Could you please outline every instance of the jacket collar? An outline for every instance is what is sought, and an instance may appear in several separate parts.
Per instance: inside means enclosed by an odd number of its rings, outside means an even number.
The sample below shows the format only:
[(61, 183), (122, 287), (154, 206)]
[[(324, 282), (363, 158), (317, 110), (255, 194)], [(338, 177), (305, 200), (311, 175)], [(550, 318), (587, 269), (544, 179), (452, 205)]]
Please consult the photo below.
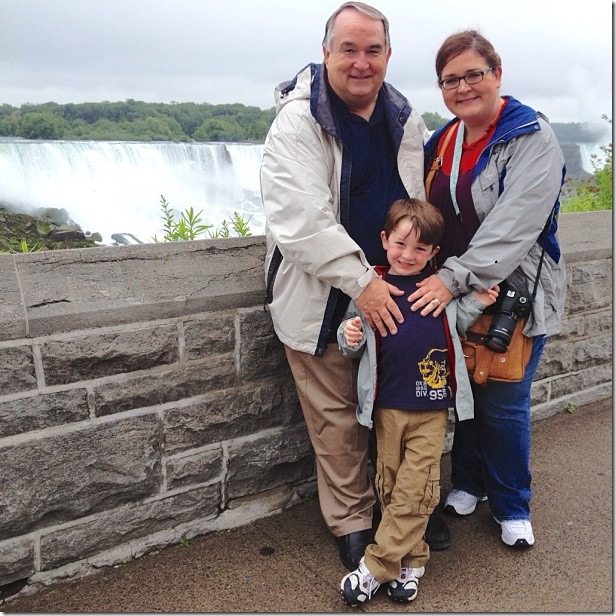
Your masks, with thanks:
[[(326, 69), (324, 64), (309, 63), (292, 80), (281, 83), (276, 89), (277, 99), (277, 109), (292, 100), (309, 99), (310, 111), (315, 120), (326, 132), (339, 139), (339, 135), (332, 109), (327, 83)], [(400, 126), (404, 125), (411, 113), (411, 109), (407, 100), (401, 93), (385, 81), (381, 88), (380, 93), (384, 100), (386, 120), (392, 134), (396, 134)]]
[[(541, 129), (538, 118), (541, 114), (511, 96), (502, 96), (507, 101), (493, 135), (475, 165), (474, 177), (481, 172), (487, 163), (491, 147), (496, 143), (505, 142), (519, 135), (537, 131)], [(441, 134), (460, 119), (455, 118), (434, 132), (426, 144), (425, 148), (426, 152), (425, 162), (427, 171)]]

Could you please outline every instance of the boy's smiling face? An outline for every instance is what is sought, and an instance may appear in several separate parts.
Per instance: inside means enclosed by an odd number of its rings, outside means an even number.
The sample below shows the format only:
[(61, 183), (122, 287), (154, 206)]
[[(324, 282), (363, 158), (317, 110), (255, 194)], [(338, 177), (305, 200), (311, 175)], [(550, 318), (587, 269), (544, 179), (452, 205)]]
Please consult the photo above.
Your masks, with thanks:
[(387, 259), (390, 265), (390, 274), (405, 276), (416, 274), (422, 271), (431, 258), (438, 252), (439, 246), (428, 245), (420, 242), (416, 231), (411, 220), (406, 218), (400, 220), (387, 238), (383, 230), (381, 236), (382, 244), (387, 253)]

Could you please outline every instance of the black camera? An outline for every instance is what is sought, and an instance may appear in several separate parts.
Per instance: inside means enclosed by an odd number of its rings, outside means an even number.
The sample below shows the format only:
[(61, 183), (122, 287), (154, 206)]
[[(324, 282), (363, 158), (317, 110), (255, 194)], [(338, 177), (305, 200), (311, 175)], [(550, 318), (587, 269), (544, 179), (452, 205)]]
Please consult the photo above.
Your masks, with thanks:
[(485, 338), (485, 346), (498, 353), (504, 353), (507, 349), (519, 318), (526, 318), (530, 314), (531, 302), (527, 294), (522, 294), (506, 280), (499, 284), (500, 289), (497, 301), (484, 312), (494, 314)]

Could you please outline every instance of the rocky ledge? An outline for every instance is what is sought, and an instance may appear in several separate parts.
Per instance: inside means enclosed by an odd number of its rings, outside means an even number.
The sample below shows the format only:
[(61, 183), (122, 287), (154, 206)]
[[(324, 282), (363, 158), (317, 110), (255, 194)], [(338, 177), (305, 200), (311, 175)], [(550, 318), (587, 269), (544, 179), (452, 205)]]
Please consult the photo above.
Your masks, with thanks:
[(0, 204), (0, 252), (18, 253), (23, 252), (34, 252), (42, 250), (70, 249), (74, 248), (95, 247), (102, 239), (99, 233), (86, 235), (79, 226), (70, 219), (66, 210), (53, 208), (43, 208), (37, 211), (32, 215), (14, 211)]

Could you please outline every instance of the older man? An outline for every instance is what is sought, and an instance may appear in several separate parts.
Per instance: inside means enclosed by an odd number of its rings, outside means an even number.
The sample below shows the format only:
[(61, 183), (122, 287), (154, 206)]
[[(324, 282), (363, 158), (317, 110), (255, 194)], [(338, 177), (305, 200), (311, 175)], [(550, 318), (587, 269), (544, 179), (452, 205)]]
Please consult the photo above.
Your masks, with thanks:
[[(372, 267), (387, 262), (379, 236), (387, 209), (395, 199), (411, 197), (424, 198), (423, 171), (424, 122), (404, 96), (384, 81), (391, 52), (388, 19), (376, 9), (361, 2), (345, 2), (327, 20), (323, 45), (324, 64), (310, 64), (275, 90), (277, 114), (265, 143), (261, 174), (262, 195), (266, 216), (267, 257), (266, 264), (267, 299), (277, 337), (283, 342), (315, 454), (320, 506), (325, 522), (336, 539), (342, 563), (351, 571), (356, 568), (370, 539), (375, 498), (368, 471), (369, 432), (356, 419), (355, 365), (337, 351), (336, 330), (351, 298), (382, 336), (394, 335), (403, 316), (390, 295), (402, 293), (379, 278)], [(432, 549), (449, 547), (449, 531), (442, 520), (433, 516), (425, 538)]]

